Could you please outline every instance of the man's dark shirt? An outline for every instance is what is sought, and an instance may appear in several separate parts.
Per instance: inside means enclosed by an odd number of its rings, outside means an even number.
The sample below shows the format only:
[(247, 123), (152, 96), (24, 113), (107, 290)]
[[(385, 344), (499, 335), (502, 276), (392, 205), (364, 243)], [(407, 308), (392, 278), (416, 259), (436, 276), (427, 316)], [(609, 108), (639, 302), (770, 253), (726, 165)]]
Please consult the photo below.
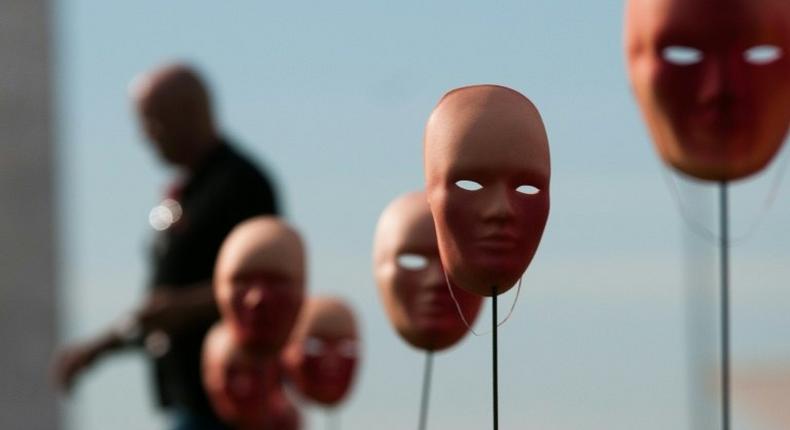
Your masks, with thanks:
[[(175, 288), (188, 288), (211, 280), (217, 255), (224, 239), (235, 226), (246, 219), (257, 215), (278, 213), (277, 201), (273, 187), (268, 178), (250, 162), (225, 143), (213, 150), (193, 173), (179, 193), (174, 196), (183, 210), (180, 219), (158, 235), (153, 248), (153, 274), (151, 285), (153, 289)], [(160, 404), (188, 410), (195, 413), (207, 415), (211, 410), (201, 382), (200, 359), (203, 339), (215, 320), (196, 321), (198, 322), (177, 336), (171, 336), (168, 352), (163, 356), (155, 360), (155, 375)]]

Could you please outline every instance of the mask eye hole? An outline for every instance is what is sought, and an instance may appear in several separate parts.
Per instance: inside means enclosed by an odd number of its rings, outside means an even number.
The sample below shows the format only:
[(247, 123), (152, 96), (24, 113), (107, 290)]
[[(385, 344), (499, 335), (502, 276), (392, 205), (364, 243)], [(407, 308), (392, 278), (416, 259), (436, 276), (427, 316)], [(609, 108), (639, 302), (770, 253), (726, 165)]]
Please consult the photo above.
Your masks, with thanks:
[(745, 61), (751, 64), (758, 65), (766, 65), (774, 62), (781, 58), (783, 54), (782, 50), (780, 47), (773, 45), (756, 45), (744, 51), (743, 56)]
[(405, 253), (398, 256), (397, 259), (398, 265), (402, 268), (409, 270), (416, 271), (421, 270), (427, 267), (428, 261), (426, 257), (418, 254), (409, 253)]
[(687, 46), (672, 45), (663, 49), (662, 56), (666, 61), (672, 64), (680, 66), (687, 66), (696, 64), (702, 61), (703, 57), (703, 54), (701, 50)]
[(342, 357), (351, 359), (356, 358), (358, 354), (357, 349), (358, 351), (357, 342), (350, 340), (343, 340), (338, 347), (338, 352)]
[(529, 195), (535, 195), (539, 193), (540, 189), (534, 186), (524, 184), (516, 188), (516, 191), (522, 194)]
[(454, 183), (459, 188), (469, 191), (475, 191), (479, 190), (483, 188), (482, 185), (477, 182), (469, 180), (460, 180)]
[(305, 355), (310, 356), (316, 357), (322, 355), (325, 350), (325, 346), (323, 341), (313, 337), (309, 337), (311, 338), (307, 338), (304, 344), (304, 351)]

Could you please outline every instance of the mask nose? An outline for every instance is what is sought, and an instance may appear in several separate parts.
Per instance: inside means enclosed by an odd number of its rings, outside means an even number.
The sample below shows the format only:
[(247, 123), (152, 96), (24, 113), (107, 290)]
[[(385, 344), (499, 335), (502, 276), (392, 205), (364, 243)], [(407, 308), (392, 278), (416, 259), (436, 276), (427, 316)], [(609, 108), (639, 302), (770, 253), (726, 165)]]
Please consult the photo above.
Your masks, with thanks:
[(424, 277), (422, 281), (423, 287), (428, 288), (436, 289), (445, 288), (446, 281), (443, 270), (441, 264), (437, 261), (429, 264), (425, 271)]
[(501, 221), (507, 221), (511, 219), (515, 216), (515, 210), (511, 201), (509, 191), (505, 184), (497, 184), (489, 187), (489, 197), (486, 201), (486, 207), (484, 210), (484, 218), (488, 220)]
[(246, 291), (243, 298), (243, 303), (246, 308), (251, 309), (257, 309), (261, 307), (265, 300), (267, 295), (265, 289), (261, 286), (253, 286)]
[(330, 348), (328, 352), (322, 357), (321, 366), (322, 370), (329, 373), (334, 373), (338, 371), (340, 367), (341, 363), (341, 359), (339, 353), (334, 348)]
[(700, 104), (715, 104), (725, 108), (735, 100), (735, 89), (734, 84), (737, 66), (725, 56), (711, 58), (702, 65), (703, 69), (700, 79), (701, 79), (698, 96)]

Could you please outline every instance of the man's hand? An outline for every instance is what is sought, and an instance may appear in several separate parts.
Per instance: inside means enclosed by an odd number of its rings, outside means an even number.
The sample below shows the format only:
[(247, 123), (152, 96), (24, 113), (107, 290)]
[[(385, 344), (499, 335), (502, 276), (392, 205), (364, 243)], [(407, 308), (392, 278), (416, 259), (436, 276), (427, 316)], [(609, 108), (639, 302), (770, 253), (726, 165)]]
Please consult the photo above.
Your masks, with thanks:
[(55, 383), (58, 388), (67, 393), (71, 390), (78, 376), (93, 365), (97, 359), (105, 353), (119, 346), (119, 340), (111, 332), (110, 334), (85, 342), (71, 345), (63, 349), (56, 355), (52, 368), (53, 378)]
[(78, 376), (88, 369), (99, 359), (107, 353), (135, 343), (133, 339), (128, 339), (129, 335), (128, 330), (140, 331), (132, 337), (141, 336), (146, 339), (151, 333), (160, 332), (169, 337), (174, 337), (195, 324), (210, 318), (216, 318), (217, 311), (210, 283), (206, 282), (187, 288), (158, 288), (145, 299), (139, 309), (132, 314), (131, 319), (121, 320), (122, 324), (117, 324), (105, 334), (89, 341), (72, 345), (65, 348), (56, 355), (52, 368), (54, 383), (67, 393), (73, 386)]

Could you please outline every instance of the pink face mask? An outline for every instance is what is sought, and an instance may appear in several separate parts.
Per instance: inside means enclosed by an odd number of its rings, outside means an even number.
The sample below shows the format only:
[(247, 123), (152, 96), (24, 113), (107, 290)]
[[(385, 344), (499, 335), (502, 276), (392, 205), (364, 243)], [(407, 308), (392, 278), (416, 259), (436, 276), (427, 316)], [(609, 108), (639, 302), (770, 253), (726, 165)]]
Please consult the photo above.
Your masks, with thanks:
[(221, 371), (223, 376), (222, 390), (223, 402), (232, 405), (233, 412), (236, 422), (259, 422), (262, 417), (262, 411), (267, 399), (267, 391), (271, 391), (271, 387), (266, 386), (276, 383), (276, 374), (270, 364), (269, 369), (261, 363), (255, 363), (249, 356), (247, 359), (241, 358), (231, 359)]
[[(458, 313), (458, 309), (449, 292), (440, 259), (433, 219), (424, 193), (411, 193), (400, 197), (391, 203), (381, 215), (377, 228), (374, 246), (374, 271), (380, 294), (390, 320), (397, 331), (410, 345), (423, 350), (436, 351), (451, 347), (464, 337), (469, 330)], [(467, 321), (472, 324), (478, 315), (483, 299), (462, 289), (455, 289), (454, 294)]]
[(282, 361), (289, 377), (300, 394), (312, 401), (327, 406), (333, 406), (341, 402), (348, 394), (352, 385), (359, 359), (359, 348), (356, 324), (350, 309), (337, 299), (313, 298), (308, 303), (293, 337), (283, 353)]
[(211, 331), (205, 341), (203, 355), (203, 376), (205, 388), (215, 412), (225, 421), (243, 429), (254, 429), (282, 428), (263, 425), (276, 419), (287, 420), (289, 416), (295, 415), (295, 410), (289, 411), (284, 405), (279, 366), (276, 357), (263, 357), (244, 349), (238, 342), (227, 325), (217, 325)]
[(783, 0), (629, 0), (626, 14), (625, 37), (629, 73), (636, 96), (659, 154), (671, 166), (684, 173), (700, 179), (722, 181), (739, 179), (760, 171), (772, 160), (782, 145), (790, 120), (790, 3)]
[(274, 354), (285, 345), (295, 324), (303, 300), (304, 288), (304, 253), (299, 235), (283, 222), (273, 217), (259, 217), (243, 223), (231, 232), (222, 247), (215, 272), (215, 291), (220, 312), (242, 344), (247, 347)]
[(426, 186), (429, 204), (434, 218), (441, 260), (451, 283), (479, 295), (490, 296), (507, 291), (517, 282), (530, 263), (539, 245), (549, 212), (549, 192), (550, 166), (548, 142), (540, 115), (532, 103), (521, 94), (504, 87), (485, 85), (457, 89), (445, 95), (433, 112), (427, 124), (424, 143)]

